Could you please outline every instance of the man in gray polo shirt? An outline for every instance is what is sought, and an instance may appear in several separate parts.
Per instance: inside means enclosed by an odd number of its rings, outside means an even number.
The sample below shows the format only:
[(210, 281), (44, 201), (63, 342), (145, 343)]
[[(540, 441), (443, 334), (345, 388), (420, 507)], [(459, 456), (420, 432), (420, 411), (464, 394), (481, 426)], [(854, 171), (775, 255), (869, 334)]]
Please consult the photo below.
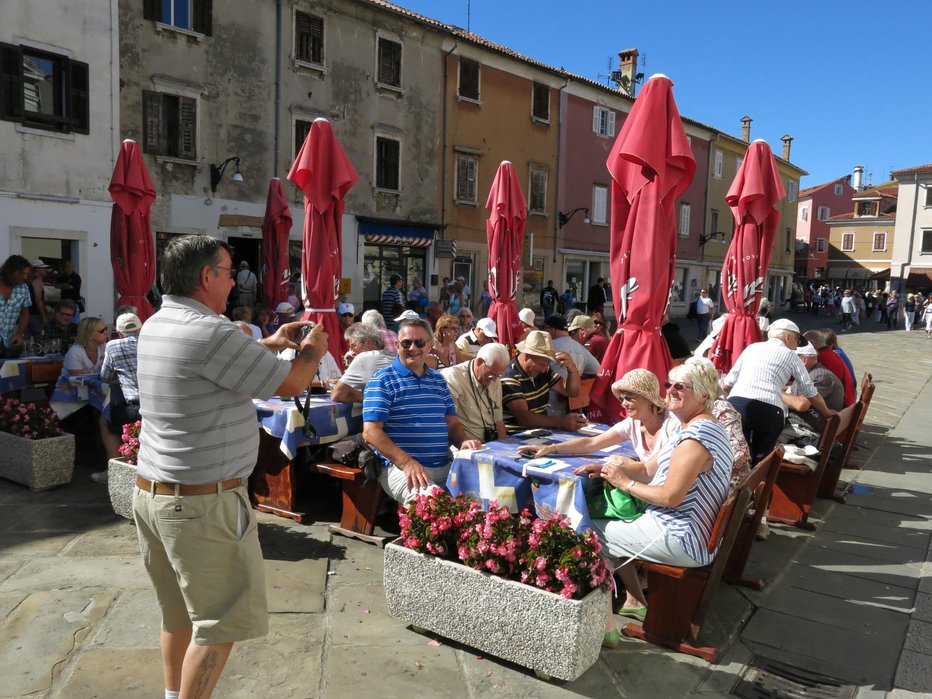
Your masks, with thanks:
[(365, 386), (376, 371), (392, 364), (395, 354), (385, 350), (381, 327), (364, 323), (354, 323), (343, 333), (354, 356), (346, 371), (335, 384), (331, 396), (334, 401), (346, 403), (362, 403)]
[[(165, 294), (160, 310), (144, 324), (138, 342), (138, 379), (142, 422), (134, 513), (144, 561), (162, 611), (161, 648), (166, 691), (188, 696), (210, 697), (235, 642), (267, 634), (268, 618), (263, 565), (255, 520), (246, 489), (246, 478), (256, 465), (259, 437), (253, 399), (300, 392), (309, 384), (327, 347), (327, 335), (319, 325), (297, 346), (293, 340), (304, 322), (286, 324), (257, 344), (221, 314), (234, 283), (231, 250), (223, 241), (206, 236), (188, 236), (171, 241), (163, 256), (161, 278)], [(278, 359), (271, 350), (300, 349), (300, 354), (290, 362)]]

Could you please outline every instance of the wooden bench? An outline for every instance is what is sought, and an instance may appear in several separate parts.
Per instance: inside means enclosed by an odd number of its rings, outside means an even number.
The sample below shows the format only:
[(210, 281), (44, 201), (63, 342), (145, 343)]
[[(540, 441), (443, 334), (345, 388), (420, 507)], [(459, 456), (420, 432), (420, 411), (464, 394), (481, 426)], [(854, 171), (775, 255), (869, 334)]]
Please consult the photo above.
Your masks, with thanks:
[(578, 396), (567, 398), (569, 411), (577, 411), (585, 409), (590, 404), (590, 393), (595, 381), (595, 377), (580, 379), (580, 386)]
[(642, 567), (647, 573), (650, 600), (644, 624), (634, 622), (626, 624), (622, 630), (625, 635), (638, 638), (701, 658), (711, 663), (717, 662), (718, 651), (715, 647), (698, 645), (703, 621), (722, 576), (751, 497), (751, 490), (742, 483), (721, 507), (714, 525), (708, 546), (710, 552), (719, 551), (712, 563), (706, 566), (689, 568), (644, 562)]
[(839, 429), (836, 439), (841, 445), (841, 450), (837, 458), (828, 463), (817, 493), (819, 498), (834, 499), (841, 503), (846, 503), (845, 493), (836, 493), (838, 482), (843, 468), (847, 467), (848, 461), (855, 445), (860, 428), (863, 423), (860, 415), (866, 411), (866, 407), (870, 402), (876, 386), (872, 383), (868, 383), (863, 392), (866, 403), (859, 399), (855, 405), (858, 406), (856, 416), (846, 433)]
[(751, 493), (749, 502), (731, 550), (723, 577), (727, 583), (744, 586), (761, 591), (765, 586), (764, 579), (745, 576), (744, 572), (755, 536), (763, 516), (768, 506), (783, 456), (783, 450), (778, 447), (754, 468), (739, 487), (747, 487)]
[(355, 538), (384, 547), (386, 538), (373, 535), (377, 515), (383, 491), (377, 480), (367, 480), (362, 469), (338, 463), (318, 462), (312, 466), (320, 473), (339, 479), (342, 484), (342, 511), (340, 525), (329, 525), (328, 530), (332, 533)]
[(820, 452), (818, 463), (814, 470), (805, 464), (799, 464), (785, 461), (781, 464), (773, 492), (773, 497), (767, 517), (768, 521), (787, 524), (811, 531), (815, 529), (815, 525), (808, 521), (809, 513), (827, 466), (831, 459), (832, 449), (839, 434), (849, 429), (857, 410), (857, 403), (827, 418), (817, 445)]

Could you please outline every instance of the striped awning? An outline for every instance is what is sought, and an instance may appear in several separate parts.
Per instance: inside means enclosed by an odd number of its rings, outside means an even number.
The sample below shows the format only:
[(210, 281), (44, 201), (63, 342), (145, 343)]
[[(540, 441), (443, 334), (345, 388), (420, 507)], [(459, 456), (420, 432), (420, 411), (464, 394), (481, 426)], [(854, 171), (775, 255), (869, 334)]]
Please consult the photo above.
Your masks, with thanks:
[(364, 237), (366, 243), (382, 245), (425, 247), (430, 246), (432, 239), (413, 236), (385, 235), (381, 234), (371, 234)]
[(435, 228), (421, 224), (410, 224), (406, 222), (402, 222), (366, 219), (359, 217), (359, 234), (363, 236), (366, 243), (380, 245), (423, 247), (429, 247), (435, 238)]

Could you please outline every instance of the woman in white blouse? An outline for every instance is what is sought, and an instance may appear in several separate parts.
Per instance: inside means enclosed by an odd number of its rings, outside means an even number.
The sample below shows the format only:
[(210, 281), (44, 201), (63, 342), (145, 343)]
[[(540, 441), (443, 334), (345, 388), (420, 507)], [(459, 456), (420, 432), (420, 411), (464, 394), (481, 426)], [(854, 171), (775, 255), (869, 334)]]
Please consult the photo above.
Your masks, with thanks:
[(85, 317), (80, 321), (76, 333), (76, 341), (65, 355), (63, 363), (62, 376), (97, 375), (101, 367), (104, 356), (104, 347), (109, 339), (109, 328), (100, 318), (92, 317)]

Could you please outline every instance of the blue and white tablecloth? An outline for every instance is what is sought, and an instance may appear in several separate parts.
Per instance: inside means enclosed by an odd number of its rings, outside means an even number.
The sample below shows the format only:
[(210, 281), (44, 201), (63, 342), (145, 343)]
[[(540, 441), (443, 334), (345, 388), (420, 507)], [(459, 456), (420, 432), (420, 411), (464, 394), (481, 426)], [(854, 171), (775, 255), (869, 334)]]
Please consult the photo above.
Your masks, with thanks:
[(90, 405), (103, 415), (104, 419), (108, 421), (110, 414), (111, 386), (95, 375), (60, 377), (55, 387), (49, 402), (50, 407), (57, 413), (60, 419), (64, 419), (86, 405)]
[(47, 362), (51, 360), (61, 360), (61, 355), (51, 355), (47, 356), (34, 356), (0, 360), (0, 395), (20, 390), (27, 386), (27, 367), (30, 363)]
[(266, 433), (281, 440), (281, 450), (289, 459), (293, 459), (299, 447), (307, 445), (330, 444), (363, 431), (362, 404), (334, 402), (328, 395), (312, 396), (309, 418), (317, 433), (317, 439), (309, 439), (305, 436), (303, 428), (305, 420), (291, 399), (284, 401), (278, 398), (261, 401), (254, 400), (261, 427)]
[(493, 500), (516, 512), (526, 507), (536, 512), (539, 517), (546, 518), (558, 512), (569, 518), (572, 526), (579, 532), (591, 527), (585, 496), (593, 481), (586, 475), (576, 475), (572, 471), (582, 465), (613, 455), (635, 457), (633, 446), (627, 441), (591, 455), (569, 457), (550, 454), (545, 458), (553, 463), (542, 468), (535, 468), (532, 462), (518, 457), (517, 448), (523, 445), (540, 445), (566, 441), (582, 436), (592, 436), (608, 428), (604, 425), (592, 425), (577, 433), (555, 432), (547, 437), (524, 440), (510, 438), (506, 441), (487, 442), (482, 450), (462, 450), (455, 455), (447, 482), (447, 489), (455, 496), (461, 494), (482, 501), (485, 508)]

